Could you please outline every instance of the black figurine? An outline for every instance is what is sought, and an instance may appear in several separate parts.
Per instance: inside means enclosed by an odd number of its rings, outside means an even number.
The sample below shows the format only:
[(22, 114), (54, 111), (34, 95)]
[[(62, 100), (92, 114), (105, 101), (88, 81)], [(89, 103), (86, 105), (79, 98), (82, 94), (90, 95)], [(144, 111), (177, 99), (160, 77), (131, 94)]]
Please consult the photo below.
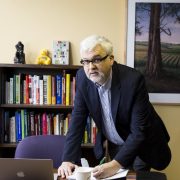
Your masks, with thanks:
[(17, 64), (25, 64), (25, 55), (23, 51), (24, 51), (24, 46), (21, 42), (17, 42), (19, 43), (15, 45), (17, 46), (15, 46), (17, 51), (16, 52), (14, 59), (14, 63)]

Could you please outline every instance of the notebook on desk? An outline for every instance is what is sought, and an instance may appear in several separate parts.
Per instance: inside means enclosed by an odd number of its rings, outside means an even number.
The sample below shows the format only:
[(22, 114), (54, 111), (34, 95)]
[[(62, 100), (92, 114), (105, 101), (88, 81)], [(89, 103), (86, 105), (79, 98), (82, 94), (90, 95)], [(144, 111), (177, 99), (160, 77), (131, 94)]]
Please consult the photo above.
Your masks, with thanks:
[(54, 180), (53, 169), (53, 161), (49, 159), (23, 159), (5, 158), (0, 158), (0, 180), (43, 180)]

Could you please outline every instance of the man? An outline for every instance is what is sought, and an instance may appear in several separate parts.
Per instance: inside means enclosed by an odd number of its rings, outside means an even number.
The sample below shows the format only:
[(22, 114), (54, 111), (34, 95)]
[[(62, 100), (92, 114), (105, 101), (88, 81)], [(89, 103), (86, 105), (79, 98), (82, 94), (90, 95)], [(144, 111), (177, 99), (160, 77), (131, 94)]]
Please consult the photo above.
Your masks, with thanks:
[(62, 164), (58, 170), (59, 175), (66, 177), (72, 173), (79, 159), (79, 157), (82, 139), (88, 115), (90, 114), (95, 122), (98, 129), (94, 151), (97, 158), (99, 159), (103, 157), (103, 143), (107, 138), (108, 142), (109, 154), (111, 158), (111, 161), (99, 166), (96, 166), (93, 171), (93, 175), (97, 178), (103, 178), (108, 177), (116, 173), (121, 168), (132, 168), (135, 170), (148, 170), (152, 168), (159, 170), (166, 168), (170, 162), (171, 158), (171, 153), (168, 146), (169, 136), (167, 131), (162, 121), (150, 103), (143, 76), (134, 69), (117, 63), (114, 60), (112, 43), (107, 38), (95, 35), (87, 38), (83, 41), (81, 43), (80, 51), (82, 68), (77, 73), (76, 80), (77, 84), (76, 89), (76, 94), (74, 108), (70, 125), (67, 135)]

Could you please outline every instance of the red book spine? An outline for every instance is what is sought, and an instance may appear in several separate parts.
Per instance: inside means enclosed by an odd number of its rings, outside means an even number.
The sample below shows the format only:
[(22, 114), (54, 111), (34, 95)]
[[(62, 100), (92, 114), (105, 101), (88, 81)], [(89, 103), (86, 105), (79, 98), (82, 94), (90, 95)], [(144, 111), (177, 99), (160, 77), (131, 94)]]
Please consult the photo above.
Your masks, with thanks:
[(48, 131), (47, 124), (47, 114), (45, 113), (43, 113), (42, 118), (42, 133), (43, 135), (47, 135), (47, 129)]

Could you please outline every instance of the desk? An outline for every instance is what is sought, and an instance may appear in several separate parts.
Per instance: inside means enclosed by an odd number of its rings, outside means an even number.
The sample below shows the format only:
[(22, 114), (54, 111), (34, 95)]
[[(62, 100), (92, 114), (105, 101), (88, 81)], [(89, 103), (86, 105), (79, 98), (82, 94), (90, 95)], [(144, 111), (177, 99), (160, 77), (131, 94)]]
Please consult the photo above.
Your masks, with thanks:
[(158, 172), (130, 172), (132, 171), (128, 172), (128, 174), (126, 178), (126, 180), (167, 180), (166, 175), (164, 173)]
[[(129, 173), (128, 171), (128, 174), (126, 178), (126, 180), (167, 180), (166, 175), (164, 173), (156, 172), (134, 172), (130, 171)], [(58, 180), (65, 180), (67, 179), (58, 178)], [(118, 179), (121, 180), (125, 180), (124, 178), (120, 178), (122, 179)]]

